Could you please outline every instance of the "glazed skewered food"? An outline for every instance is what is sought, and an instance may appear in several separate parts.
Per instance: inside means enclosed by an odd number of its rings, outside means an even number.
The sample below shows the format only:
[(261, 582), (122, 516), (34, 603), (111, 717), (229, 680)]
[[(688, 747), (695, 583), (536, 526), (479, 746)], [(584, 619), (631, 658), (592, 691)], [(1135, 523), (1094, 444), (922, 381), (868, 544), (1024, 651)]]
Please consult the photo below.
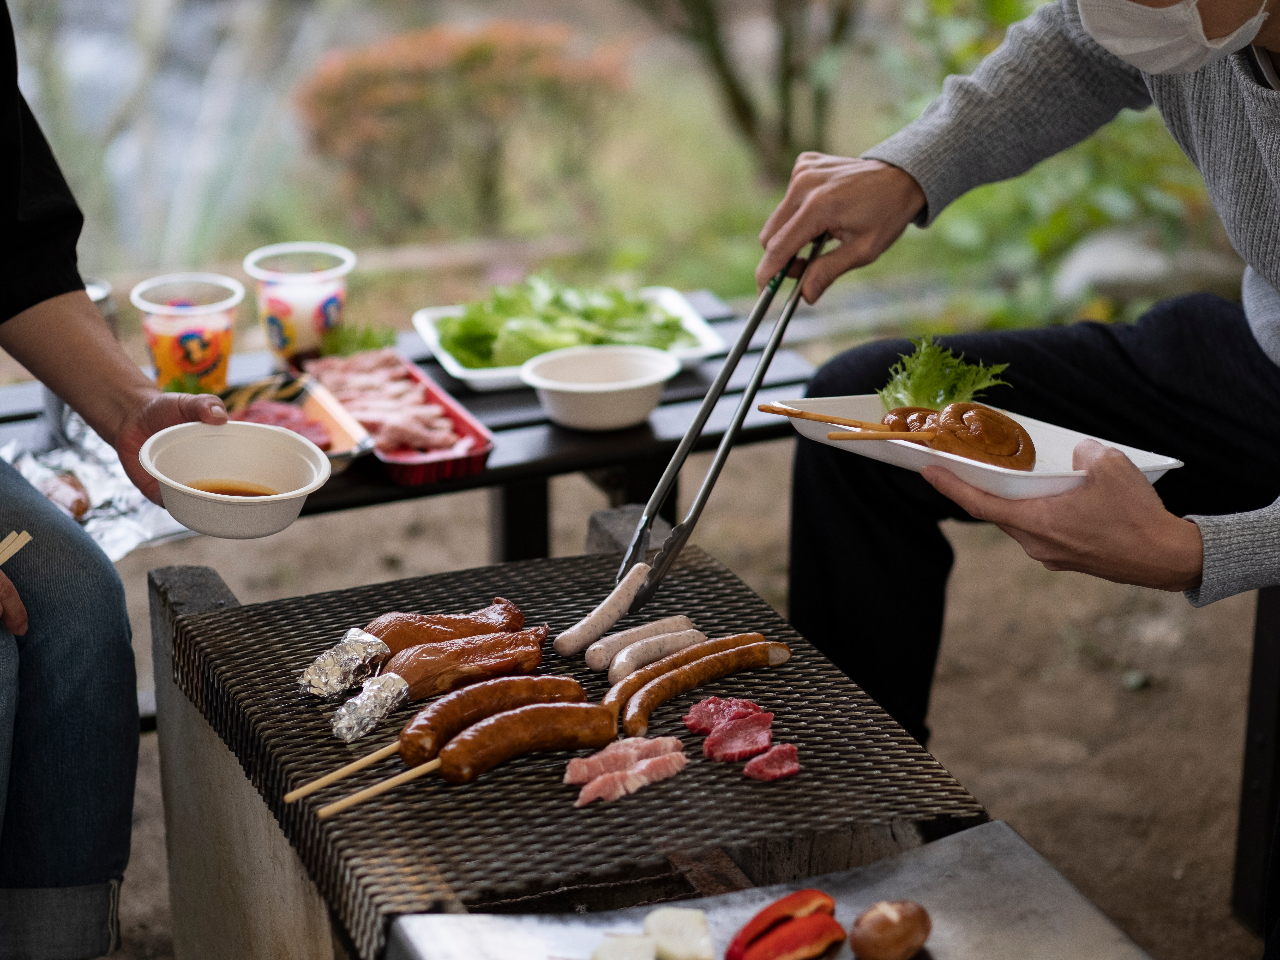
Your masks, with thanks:
[(896, 408), (884, 416), (883, 423), (893, 432), (911, 433), (927, 431), (933, 434), (932, 439), (924, 441), (929, 448), (1010, 469), (1029, 471), (1034, 468), (1036, 456), (1034, 444), (1029, 434), (1016, 420), (1001, 412), (978, 403), (965, 402), (951, 404), (939, 411), (922, 408)]
[(443, 779), (453, 784), (464, 784), (510, 759), (530, 753), (604, 747), (617, 736), (617, 723), (613, 713), (598, 705), (583, 703), (533, 704), (494, 715), (468, 728), (449, 741), (440, 752), (440, 772)]
[(306, 693), (324, 698), (337, 697), (373, 674), (386, 659), (404, 649), (424, 643), (438, 642), (495, 633), (519, 631), (524, 623), (524, 616), (514, 603), (496, 597), (490, 606), (469, 614), (446, 614), (388, 613), (374, 619), (364, 628), (352, 628), (338, 644), (321, 654), (299, 677), (299, 684)]
[(379, 722), (404, 703), (446, 692), (468, 684), (507, 674), (533, 672), (541, 664), (542, 646), (549, 629), (545, 625), (520, 631), (425, 644), (402, 651), (387, 661), (381, 674), (364, 682), (360, 693), (337, 710), (331, 724), (336, 737), (350, 742), (370, 732)]
[(408, 767), (415, 768), (434, 760), (445, 743), (468, 726), (497, 713), (534, 703), (585, 702), (586, 694), (579, 682), (567, 677), (522, 677), (498, 678), (473, 684), (440, 698), (418, 712), (401, 731), (396, 741), (286, 794), (283, 799), (287, 803), (291, 803), (397, 753)]

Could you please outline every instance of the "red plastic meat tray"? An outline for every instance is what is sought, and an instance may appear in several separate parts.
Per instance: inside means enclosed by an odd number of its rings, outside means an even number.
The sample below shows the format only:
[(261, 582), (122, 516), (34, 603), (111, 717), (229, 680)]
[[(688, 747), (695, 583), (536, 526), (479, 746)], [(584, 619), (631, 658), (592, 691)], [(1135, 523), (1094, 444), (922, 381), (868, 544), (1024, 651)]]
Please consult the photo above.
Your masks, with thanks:
[(431, 401), (444, 407), (447, 415), (452, 419), (459, 441), (450, 449), (425, 452), (410, 450), (388, 453), (375, 449), (374, 454), (384, 463), (391, 481), (401, 485), (412, 486), (471, 476), (483, 470), (494, 445), (494, 438), (487, 428), (413, 363), (404, 361), (409, 374), (423, 384)]

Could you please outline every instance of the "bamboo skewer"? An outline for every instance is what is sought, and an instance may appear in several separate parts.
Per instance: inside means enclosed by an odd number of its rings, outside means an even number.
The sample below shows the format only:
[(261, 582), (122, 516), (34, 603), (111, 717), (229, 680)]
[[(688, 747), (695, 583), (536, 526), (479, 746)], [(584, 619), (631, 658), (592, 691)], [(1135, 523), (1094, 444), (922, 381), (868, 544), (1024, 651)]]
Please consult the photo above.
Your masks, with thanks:
[(832, 431), (827, 434), (827, 440), (891, 440), (928, 441), (936, 438), (936, 431), (914, 431), (910, 432), (902, 431), (856, 432)]
[(389, 791), (402, 784), (418, 778), (439, 768), (441, 761), (437, 758), (410, 769), (343, 798), (317, 810), (317, 818), (322, 820), (347, 809), (370, 798)]
[(760, 404), (757, 409), (761, 412), (785, 416), (791, 418), (802, 419), (868, 430), (883, 432), (885, 427), (883, 423), (865, 421), (806, 411), (775, 404)]
[(19, 534), (15, 533), (6, 538), (3, 546), (0, 546), (0, 564), (4, 563), (17, 553), (23, 547), (33, 539), (27, 531), (23, 531)]
[(383, 747), (300, 787), (284, 795), (283, 799), (284, 803), (291, 803), (310, 795), (331, 784), (397, 753), (399, 749), (399, 739)]

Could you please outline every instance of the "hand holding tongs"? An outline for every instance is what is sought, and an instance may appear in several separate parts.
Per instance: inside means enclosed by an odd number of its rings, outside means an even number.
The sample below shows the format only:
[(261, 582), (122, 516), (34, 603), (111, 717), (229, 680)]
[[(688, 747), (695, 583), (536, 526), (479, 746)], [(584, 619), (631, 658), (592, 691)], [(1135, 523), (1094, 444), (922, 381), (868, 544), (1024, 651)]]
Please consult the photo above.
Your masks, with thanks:
[[(716, 453), (714, 460), (685, 519), (675, 526), (652, 563), (645, 581), (630, 607), (629, 613), (638, 612), (652, 597), (666, 573), (675, 561), (697, 522), (799, 302), (803, 280), (809, 266), (820, 254), (829, 236), (825, 232), (812, 242), (809, 257), (804, 261), (793, 288)], [(771, 304), (775, 294), (799, 258), (798, 253), (764, 288), (740, 335), (645, 507), (618, 573), (620, 583), (632, 566), (644, 560), (648, 548), (652, 523), (678, 476), (679, 472)]]

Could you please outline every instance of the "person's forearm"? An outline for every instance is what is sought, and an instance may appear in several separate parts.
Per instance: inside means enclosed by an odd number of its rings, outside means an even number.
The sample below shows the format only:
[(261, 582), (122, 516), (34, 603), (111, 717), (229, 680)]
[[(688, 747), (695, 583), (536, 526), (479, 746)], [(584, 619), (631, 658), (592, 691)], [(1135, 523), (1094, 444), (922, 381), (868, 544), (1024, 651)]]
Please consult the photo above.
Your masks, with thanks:
[(919, 118), (895, 135), (862, 155), (905, 169), (923, 188), (929, 202), (919, 225), (933, 221), (949, 203), (972, 188), (1021, 174), (1038, 162), (1087, 137), (1126, 107), (1141, 109), (1151, 102), (1140, 73), (1102, 49), (1083, 31), (1074, 0), (1063, 0), (1039, 8), (1031, 17), (1011, 27), (1002, 46), (985, 59), (970, 77), (949, 76), (942, 93)]
[(126, 354), (84, 290), (57, 296), (33, 306), (0, 325), (0, 346), (83, 417), (100, 436), (113, 445), (127, 417), (157, 392), (157, 387)]

